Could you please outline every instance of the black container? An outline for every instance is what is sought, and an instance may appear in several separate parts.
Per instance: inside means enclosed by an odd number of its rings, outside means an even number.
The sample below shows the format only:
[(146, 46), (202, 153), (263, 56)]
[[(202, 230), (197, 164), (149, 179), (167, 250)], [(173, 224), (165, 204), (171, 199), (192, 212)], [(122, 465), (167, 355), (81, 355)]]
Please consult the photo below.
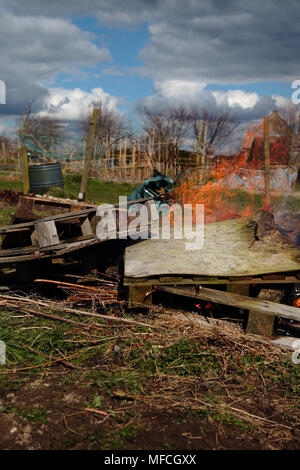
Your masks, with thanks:
[(61, 163), (51, 163), (47, 164), (34, 165), (29, 166), (29, 174), (30, 192), (35, 193), (41, 193), (47, 191), (48, 188), (53, 187), (64, 187), (63, 175), (62, 174)]

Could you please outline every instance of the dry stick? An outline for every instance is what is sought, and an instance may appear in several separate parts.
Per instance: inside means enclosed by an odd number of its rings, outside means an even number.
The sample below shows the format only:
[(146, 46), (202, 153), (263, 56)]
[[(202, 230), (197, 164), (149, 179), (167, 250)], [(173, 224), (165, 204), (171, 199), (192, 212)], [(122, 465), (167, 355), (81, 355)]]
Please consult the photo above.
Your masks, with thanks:
[[(240, 409), (232, 407), (232, 406), (225, 404), (220, 404), (219, 406), (223, 407), (224, 408), (228, 408), (232, 410), (250, 417), (254, 419), (262, 420), (263, 421), (279, 426), (289, 429), (293, 429), (293, 428), (276, 422), (272, 420), (258, 416)], [(211, 407), (217, 407), (218, 405), (213, 405), (207, 402), (194, 398), (195, 400), (196, 401), (206, 406)]]
[(83, 327), (100, 329), (105, 328), (113, 328), (109, 325), (102, 325), (93, 323), (91, 324), (80, 322), (75, 321), (61, 317), (44, 313), (43, 313), (30, 309), (21, 306), (16, 303), (11, 303), (10, 306), (8, 302), (7, 307), (12, 306), (10, 307), (21, 309), (25, 311), (33, 314), (51, 319), (65, 322), (73, 324), (77, 326), (81, 326)]
[[(0, 373), (13, 373), (25, 370), (28, 370), (36, 368), (45, 367), (49, 365), (52, 365), (61, 361), (63, 359), (61, 358), (50, 361), (49, 361), (45, 363), (33, 366), (30, 366), (16, 369), (0, 370)], [(66, 357), (65, 360), (67, 360), (75, 357), (80, 355), (83, 351), (81, 351), (79, 352)], [(95, 347), (96, 346), (91, 346), (87, 348), (84, 351), (85, 352)]]
[(35, 279), (35, 283), (36, 282), (53, 283), (59, 286), (64, 286), (73, 288), (86, 290), (95, 291), (100, 294), (101, 294), (100, 290), (105, 291), (105, 293), (114, 293), (114, 294), (118, 292), (117, 290), (107, 290), (103, 288), (99, 287), (90, 286), (86, 286), (79, 284), (67, 283), (67, 282), (51, 280), (43, 279)]
[[(74, 369), (81, 369), (81, 368), (68, 362), (65, 358), (61, 358), (55, 357), (51, 360), (57, 360), (67, 367)], [(23, 343), (21, 343), (22, 346), (27, 349), (31, 352), (35, 354), (45, 354)], [(48, 357), (47, 354), (46, 357)]]
[(109, 413), (108, 413), (104, 411), (99, 410), (92, 408), (84, 408), (84, 411), (89, 412), (96, 413), (94, 414), (99, 414), (105, 416), (109, 416)]
[[(15, 297), (13, 296), (8, 296), (0, 294), (0, 298), (8, 300), (16, 300), (17, 302), (21, 302), (34, 303), (38, 305), (50, 308), (55, 308), (58, 310), (64, 311), (75, 314), (80, 315), (92, 316), (114, 321), (127, 323), (130, 324), (135, 324), (140, 326), (144, 326), (149, 328), (164, 329), (160, 326), (150, 325), (149, 324), (133, 320), (99, 314), (95, 314), (91, 313), (81, 310), (74, 309), (66, 307), (61, 307), (54, 303), (48, 303), (31, 299)], [(16, 307), (20, 309), (19, 305)], [(81, 322), (78, 323), (82, 324)]]

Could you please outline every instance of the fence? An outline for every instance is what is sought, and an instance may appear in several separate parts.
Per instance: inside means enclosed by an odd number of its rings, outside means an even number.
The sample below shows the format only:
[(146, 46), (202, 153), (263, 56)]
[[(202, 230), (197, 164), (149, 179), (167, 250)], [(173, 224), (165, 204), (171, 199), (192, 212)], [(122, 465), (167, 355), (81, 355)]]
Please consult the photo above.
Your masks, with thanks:
[[(167, 175), (175, 177), (185, 171), (190, 171), (202, 173), (209, 165), (202, 153), (180, 150), (170, 141), (164, 142), (156, 141), (151, 137), (137, 138), (130, 135), (116, 140), (101, 140), (96, 138), (93, 144), (89, 175), (107, 181), (141, 182), (149, 178), (155, 169)], [(21, 135), (20, 141), (26, 148), (29, 153), (31, 163), (43, 163), (53, 161), (60, 161), (66, 172), (82, 174), (87, 143), (84, 138), (61, 138), (27, 135)]]

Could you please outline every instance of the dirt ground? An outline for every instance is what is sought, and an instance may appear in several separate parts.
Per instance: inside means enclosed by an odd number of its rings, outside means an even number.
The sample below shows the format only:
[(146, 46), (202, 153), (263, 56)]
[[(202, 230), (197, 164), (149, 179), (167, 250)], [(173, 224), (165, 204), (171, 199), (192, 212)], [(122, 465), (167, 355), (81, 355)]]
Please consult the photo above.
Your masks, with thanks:
[[(198, 328), (193, 324), (163, 315), (161, 308), (146, 317), (140, 315), (129, 317), (142, 322), (147, 321), (149, 328), (136, 325), (129, 327), (108, 322), (99, 323), (106, 326), (100, 333), (92, 329), (81, 331), (73, 326), (67, 328), (52, 321), (9, 311), (2, 315), (1, 328), (6, 324), (6, 332), (14, 328), (14, 343), (8, 338), (8, 363), (0, 368), (0, 449), (55, 450), (65, 449), (188, 450), (244, 450), (273, 449), (296, 450), (300, 445), (300, 403), (299, 388), (300, 366), (292, 364), (290, 354), (273, 345), (270, 341), (254, 336), (246, 336), (238, 325), (227, 322), (215, 322)], [(67, 365), (49, 359), (49, 343), (54, 352), (67, 360)], [(62, 344), (76, 345), (76, 349), (62, 351)], [(79, 357), (69, 359), (75, 352)]]

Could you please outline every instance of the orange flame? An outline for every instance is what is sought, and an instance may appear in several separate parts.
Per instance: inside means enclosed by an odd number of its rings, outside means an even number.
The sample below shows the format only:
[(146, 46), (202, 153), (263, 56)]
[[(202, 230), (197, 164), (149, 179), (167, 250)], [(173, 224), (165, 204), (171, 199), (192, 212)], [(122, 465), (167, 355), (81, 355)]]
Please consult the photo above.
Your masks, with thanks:
[[(232, 157), (226, 156), (221, 156), (211, 171), (203, 171), (205, 175), (206, 184), (201, 184), (199, 174), (193, 174), (186, 176), (184, 182), (174, 189), (173, 194), (175, 200), (183, 206), (185, 204), (204, 204), (205, 208), (205, 221), (206, 223), (244, 217), (252, 214), (254, 210), (255, 184), (255, 173), (253, 170), (261, 169), (261, 165), (264, 161), (264, 145), (255, 147), (257, 138), (259, 143), (263, 142), (263, 123), (253, 125), (246, 131), (244, 141), (242, 146), (242, 150)], [(286, 157), (286, 151), (287, 147), (282, 138), (278, 138), (273, 143), (270, 150), (273, 161), (277, 162), (278, 159), (283, 165)], [(246, 180), (248, 184), (247, 193), (249, 194), (247, 203), (242, 207), (241, 202), (237, 199), (238, 192), (234, 183), (237, 174), (240, 179)], [(263, 206), (265, 210), (270, 209), (270, 199), (266, 196), (263, 201)], [(196, 224), (195, 213), (193, 215), (193, 223)], [(256, 136), (260, 133), (260, 137)]]
[(296, 299), (293, 301), (293, 306), (299, 308), (300, 308), (300, 298)]

